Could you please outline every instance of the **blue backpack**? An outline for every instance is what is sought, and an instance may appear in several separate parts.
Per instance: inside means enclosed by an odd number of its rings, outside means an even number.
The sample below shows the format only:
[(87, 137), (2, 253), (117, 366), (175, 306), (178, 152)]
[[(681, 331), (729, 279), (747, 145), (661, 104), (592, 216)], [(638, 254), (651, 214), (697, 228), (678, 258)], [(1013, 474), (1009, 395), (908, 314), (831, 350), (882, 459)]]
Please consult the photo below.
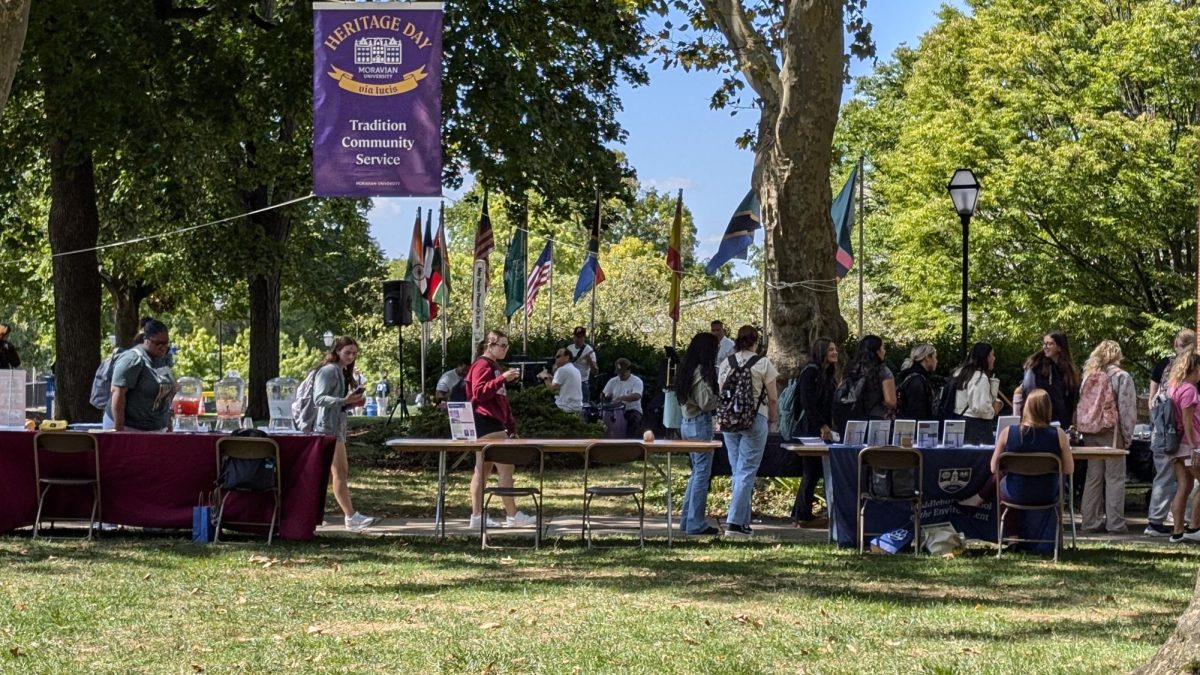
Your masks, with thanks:
[[(1150, 416), (1152, 431), (1150, 447), (1154, 454), (1163, 455), (1172, 455), (1179, 449), (1179, 438), (1175, 418), (1174, 403), (1165, 386), (1159, 388), (1151, 404)], [(1178, 386), (1188, 386), (1186, 382)]]
[[(790, 381), (780, 394), (778, 399), (779, 411), (779, 432), (784, 442), (794, 439), (795, 427), (803, 418), (803, 411), (798, 419), (794, 414), (795, 403), (798, 395), (798, 387), (800, 375)], [(810, 362), (801, 371), (800, 376), (810, 367), (816, 368), (817, 366)]]

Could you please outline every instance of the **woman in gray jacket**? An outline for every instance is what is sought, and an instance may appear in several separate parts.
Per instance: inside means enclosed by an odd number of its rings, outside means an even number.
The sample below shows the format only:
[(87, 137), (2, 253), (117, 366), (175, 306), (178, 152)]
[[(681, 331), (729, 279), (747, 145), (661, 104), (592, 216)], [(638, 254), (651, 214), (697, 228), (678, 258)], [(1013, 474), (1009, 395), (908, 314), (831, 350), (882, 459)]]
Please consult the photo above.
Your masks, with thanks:
[(337, 436), (332, 467), (332, 479), (334, 496), (345, 517), (345, 529), (354, 532), (359, 532), (375, 523), (377, 518), (363, 515), (353, 509), (348, 483), (348, 464), (346, 443), (347, 427), (347, 410), (361, 405), (364, 401), (364, 391), (360, 388), (349, 391), (348, 383), (354, 383), (354, 365), (358, 352), (358, 346), (355, 340), (343, 335), (334, 341), (330, 350), (325, 356), (313, 382), (313, 400), (317, 408), (317, 417), (314, 427), (314, 433)]

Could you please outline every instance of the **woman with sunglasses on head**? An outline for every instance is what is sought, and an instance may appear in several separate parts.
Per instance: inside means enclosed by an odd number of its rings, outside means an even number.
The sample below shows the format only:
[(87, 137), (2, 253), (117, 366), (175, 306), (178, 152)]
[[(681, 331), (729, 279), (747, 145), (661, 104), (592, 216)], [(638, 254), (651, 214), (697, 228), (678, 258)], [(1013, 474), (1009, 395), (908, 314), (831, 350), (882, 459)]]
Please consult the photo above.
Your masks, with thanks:
[(169, 353), (170, 341), (167, 326), (152, 318), (144, 323), (140, 342), (119, 355), (113, 363), (111, 395), (104, 419), (105, 428), (120, 431), (165, 431), (170, 427), (171, 408), (170, 404), (175, 390), (175, 381), (170, 368)]
[[(519, 379), (520, 371), (514, 368), (501, 369), (500, 362), (506, 357), (509, 346), (508, 335), (498, 330), (492, 330), (477, 347), (478, 356), (468, 371), (465, 381), (467, 397), (473, 408), (477, 437), (481, 440), (516, 437), (517, 431), (507, 396), (507, 385)], [(470, 489), (472, 509), (470, 527), (476, 531), (481, 525), (484, 483), (494, 468), (499, 475), (500, 487), (512, 487), (515, 467), (510, 464), (484, 463), (482, 452), (478, 452)], [(506, 526), (522, 526), (536, 523), (536, 517), (517, 510), (513, 497), (502, 497), (506, 514)], [(489, 520), (488, 527), (500, 526), (500, 523)]]
[(313, 381), (313, 401), (317, 408), (317, 416), (313, 433), (336, 436), (336, 442), (331, 472), (334, 497), (344, 515), (346, 529), (352, 532), (359, 532), (375, 523), (377, 518), (364, 515), (354, 510), (350, 495), (348, 481), (348, 461), (346, 445), (348, 410), (363, 404), (364, 392), (361, 387), (351, 390), (351, 384), (358, 387), (354, 377), (355, 363), (359, 349), (357, 342), (348, 336), (340, 336), (334, 340), (329, 352), (325, 355)]

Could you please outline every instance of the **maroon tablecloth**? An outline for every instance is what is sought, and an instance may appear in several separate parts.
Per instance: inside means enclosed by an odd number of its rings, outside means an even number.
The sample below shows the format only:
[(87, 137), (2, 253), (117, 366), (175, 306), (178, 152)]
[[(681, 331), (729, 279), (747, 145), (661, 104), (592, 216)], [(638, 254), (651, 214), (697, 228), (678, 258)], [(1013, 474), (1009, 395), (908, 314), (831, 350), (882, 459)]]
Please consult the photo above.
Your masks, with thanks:
[[(102, 521), (129, 526), (191, 529), (193, 507), (197, 504), (201, 493), (211, 493), (217, 474), (215, 451), (216, 434), (125, 433), (98, 433), (100, 458)], [(321, 523), (335, 441), (331, 436), (279, 436), (282, 478), (281, 537), (292, 540), (312, 540), (316, 526)], [(0, 534), (33, 524), (37, 509), (33, 451), (34, 432), (0, 431)], [(93, 501), (90, 488), (53, 487), (48, 495), (45, 513), (64, 517), (77, 516), (87, 518)], [(234, 493), (227, 501), (228, 520), (269, 521), (273, 502), (271, 495)], [(43, 452), (43, 470), (53, 462), (88, 463), (77, 457), (49, 457)], [(55, 464), (69, 471), (73, 467)]]

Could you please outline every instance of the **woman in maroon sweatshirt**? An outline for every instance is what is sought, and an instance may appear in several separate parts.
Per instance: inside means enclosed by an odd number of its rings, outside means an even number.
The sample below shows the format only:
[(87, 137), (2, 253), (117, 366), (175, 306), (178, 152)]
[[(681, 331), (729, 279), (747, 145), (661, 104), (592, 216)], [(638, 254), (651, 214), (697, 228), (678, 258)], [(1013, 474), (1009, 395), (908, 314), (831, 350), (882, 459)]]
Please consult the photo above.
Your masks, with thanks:
[[(507, 397), (506, 385), (518, 379), (520, 371), (511, 368), (502, 371), (498, 362), (506, 356), (509, 345), (508, 337), (502, 331), (492, 330), (479, 347), (480, 355), (471, 366), (465, 379), (466, 395), (473, 408), (478, 439), (502, 439), (516, 436), (517, 430)], [(472, 515), (470, 521), (470, 528), (479, 529), (482, 515), (483, 487), (494, 466), (498, 474), (500, 487), (513, 487), (514, 465), (483, 463), (480, 451), (471, 484)], [(536, 522), (536, 518), (517, 510), (514, 498), (504, 496), (503, 501), (507, 517), (505, 525), (510, 527), (526, 525)], [(499, 522), (489, 521), (488, 527), (499, 526)]]

